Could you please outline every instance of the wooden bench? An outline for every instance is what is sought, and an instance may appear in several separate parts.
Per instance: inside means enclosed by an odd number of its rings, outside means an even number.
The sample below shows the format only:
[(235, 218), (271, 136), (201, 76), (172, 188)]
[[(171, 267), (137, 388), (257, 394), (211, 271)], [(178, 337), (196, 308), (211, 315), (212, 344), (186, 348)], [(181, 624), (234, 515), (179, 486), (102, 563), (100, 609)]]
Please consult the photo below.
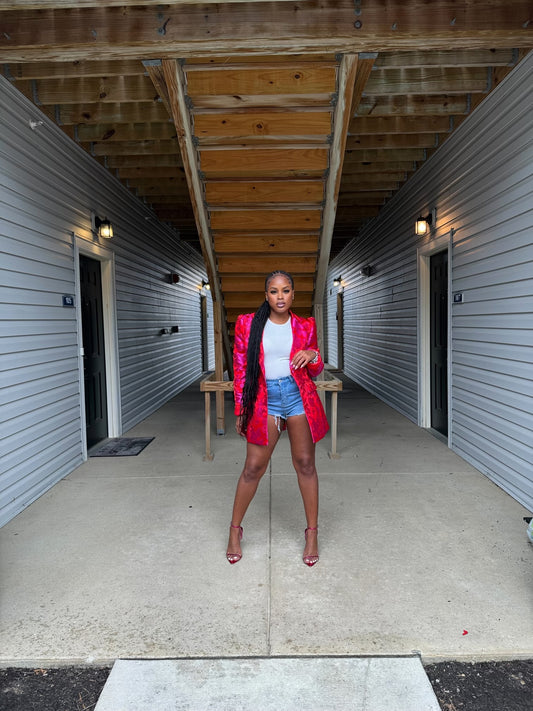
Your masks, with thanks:
[[(337, 451), (337, 427), (338, 421), (337, 417), (338, 397), (338, 392), (342, 390), (342, 381), (335, 377), (328, 371), (324, 370), (319, 379), (315, 381), (319, 394), (324, 404), (326, 391), (331, 393), (331, 419), (330, 423), (331, 439), (331, 449), (328, 453), (329, 458), (341, 458)], [(211, 449), (211, 393), (223, 391), (233, 391), (233, 381), (220, 381), (214, 380), (215, 374), (211, 373), (200, 382), (200, 391), (205, 393), (205, 454), (203, 458), (204, 461), (210, 461), (214, 459), (214, 454)]]

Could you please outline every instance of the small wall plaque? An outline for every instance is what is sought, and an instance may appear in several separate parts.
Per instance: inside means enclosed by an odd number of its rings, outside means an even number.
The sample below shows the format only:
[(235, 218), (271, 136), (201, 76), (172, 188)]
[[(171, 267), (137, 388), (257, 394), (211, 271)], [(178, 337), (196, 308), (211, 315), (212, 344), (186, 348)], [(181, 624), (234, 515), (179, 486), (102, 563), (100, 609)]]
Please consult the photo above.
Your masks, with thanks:
[(63, 295), (62, 298), (62, 303), (63, 307), (73, 307), (75, 306), (75, 302), (74, 297), (73, 295)]
[(456, 303), (462, 303), (463, 301), (463, 293), (458, 292), (453, 295), (453, 302)]

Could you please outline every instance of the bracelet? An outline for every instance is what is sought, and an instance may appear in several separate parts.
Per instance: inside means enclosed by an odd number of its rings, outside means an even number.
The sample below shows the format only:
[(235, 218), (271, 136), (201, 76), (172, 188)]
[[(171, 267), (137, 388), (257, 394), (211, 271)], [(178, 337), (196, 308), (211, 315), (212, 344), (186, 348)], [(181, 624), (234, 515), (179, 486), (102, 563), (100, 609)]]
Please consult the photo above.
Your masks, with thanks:
[(315, 364), (318, 362), (319, 356), (319, 352), (317, 351), (315, 351), (315, 357), (308, 363), (311, 364)]

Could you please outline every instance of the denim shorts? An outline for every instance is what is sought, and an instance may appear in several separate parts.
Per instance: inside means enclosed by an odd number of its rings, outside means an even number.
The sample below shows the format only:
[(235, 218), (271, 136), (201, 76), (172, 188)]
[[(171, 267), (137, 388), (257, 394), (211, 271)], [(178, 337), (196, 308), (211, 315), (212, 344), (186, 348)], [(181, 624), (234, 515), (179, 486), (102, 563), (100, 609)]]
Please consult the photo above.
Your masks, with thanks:
[(267, 380), (268, 414), (285, 419), (291, 416), (301, 415), (305, 413), (303, 404), (298, 386), (293, 377), (290, 375), (280, 379)]

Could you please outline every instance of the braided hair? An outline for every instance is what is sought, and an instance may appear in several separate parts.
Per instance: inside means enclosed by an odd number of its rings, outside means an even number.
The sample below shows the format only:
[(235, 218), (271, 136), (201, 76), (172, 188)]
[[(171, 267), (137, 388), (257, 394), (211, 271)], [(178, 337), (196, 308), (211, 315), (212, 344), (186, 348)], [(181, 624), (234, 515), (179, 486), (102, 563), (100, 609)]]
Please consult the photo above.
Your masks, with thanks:
[[(241, 432), (246, 433), (248, 425), (253, 415), (258, 389), (260, 371), (259, 356), (264, 328), (270, 314), (270, 306), (266, 298), (256, 312), (251, 324), (247, 352), (247, 365), (241, 405)], [(275, 276), (285, 276), (289, 281), (294, 290), (294, 280), (290, 273), (280, 270), (276, 270), (267, 275), (265, 282), (265, 293), (270, 282)]]

